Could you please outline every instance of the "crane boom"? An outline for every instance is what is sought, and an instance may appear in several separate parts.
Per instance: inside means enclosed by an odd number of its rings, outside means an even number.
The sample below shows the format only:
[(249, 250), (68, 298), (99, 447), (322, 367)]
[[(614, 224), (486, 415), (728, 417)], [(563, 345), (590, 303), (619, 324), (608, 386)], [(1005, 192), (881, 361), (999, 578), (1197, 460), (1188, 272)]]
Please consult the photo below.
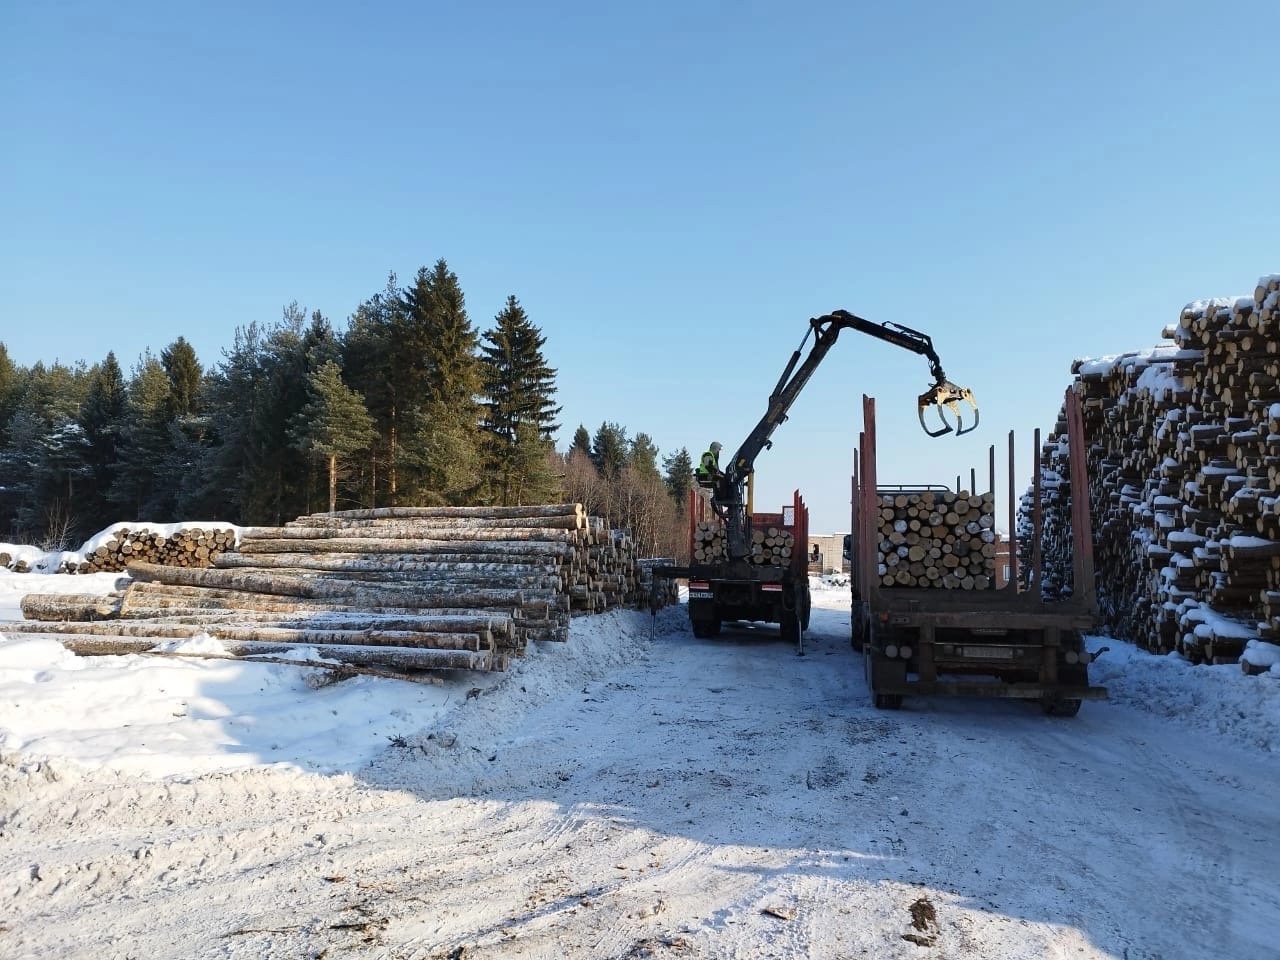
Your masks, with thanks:
[[(911, 328), (890, 322), (875, 323), (844, 310), (838, 310), (809, 320), (809, 328), (785, 367), (770, 396), (766, 412), (735, 453), (715, 483), (712, 504), (726, 522), (726, 540), (730, 561), (746, 559), (749, 551), (746, 532), (745, 486), (760, 452), (771, 445), (770, 436), (786, 420), (788, 411), (842, 331), (852, 329), (924, 356), (928, 359), (933, 385), (918, 397), (918, 410), (922, 426), (931, 437), (953, 432), (960, 436), (976, 428), (978, 421), (977, 407), (971, 392), (948, 381), (929, 336)], [(957, 401), (964, 399), (974, 408), (974, 423), (966, 429), (961, 420)], [(925, 409), (936, 407), (942, 420), (942, 429), (930, 430), (924, 419)], [(956, 427), (952, 428), (941, 411), (945, 405), (957, 417)], [(809, 353), (801, 363), (802, 352), (811, 335), (815, 339)]]

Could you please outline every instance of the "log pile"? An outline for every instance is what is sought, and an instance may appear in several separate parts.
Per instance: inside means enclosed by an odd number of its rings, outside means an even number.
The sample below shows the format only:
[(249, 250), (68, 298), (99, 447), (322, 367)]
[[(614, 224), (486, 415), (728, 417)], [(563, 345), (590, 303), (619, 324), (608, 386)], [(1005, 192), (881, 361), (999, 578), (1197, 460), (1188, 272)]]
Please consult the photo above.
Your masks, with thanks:
[(66, 560), (58, 572), (75, 573), (122, 572), (130, 562), (136, 561), (182, 567), (208, 567), (222, 554), (235, 547), (237, 536), (235, 527), (209, 525), (180, 527), (168, 534), (143, 527), (135, 528), (121, 525), (109, 529), (99, 544), (85, 551), (82, 561)]
[[(1193, 662), (1236, 662), (1248, 641), (1280, 639), (1280, 540), (1280, 275), (1261, 278), (1251, 296), (1192, 302), (1163, 333), (1170, 342), (1150, 350), (1072, 364), (1074, 388), (1082, 399), (1101, 612), (1110, 632), (1159, 653), (1178, 651)], [(1061, 548), (1045, 543), (1046, 564)], [(1052, 473), (1042, 457), (1042, 476)]]
[[(770, 525), (751, 531), (750, 560), (753, 564), (785, 567), (790, 565), (795, 543), (793, 532), (783, 527)], [(717, 520), (698, 521), (694, 531), (693, 548), (693, 563), (717, 563), (727, 558), (727, 551), (724, 526)]]
[(237, 653), (277, 653), (302, 644), (343, 662), (401, 669), (424, 668), (501, 669), (532, 640), (566, 640), (571, 610), (602, 611), (623, 603), (648, 605), (650, 601), (630, 536), (586, 515), (579, 503), (517, 508), (387, 508), (305, 516), (280, 527), (245, 527), (237, 550), (219, 553), (208, 568), (169, 566), (138, 560), (127, 564), (131, 581), (108, 597), (28, 594), (21, 603), (26, 621), (4, 625), (5, 631), (58, 633), (72, 650), (108, 652), (149, 648), (158, 640), (187, 638), (208, 633)]
[(878, 571), (884, 587), (901, 586), (972, 590), (993, 588), (995, 581), (994, 497), (990, 494), (929, 490), (880, 495), (878, 523)]

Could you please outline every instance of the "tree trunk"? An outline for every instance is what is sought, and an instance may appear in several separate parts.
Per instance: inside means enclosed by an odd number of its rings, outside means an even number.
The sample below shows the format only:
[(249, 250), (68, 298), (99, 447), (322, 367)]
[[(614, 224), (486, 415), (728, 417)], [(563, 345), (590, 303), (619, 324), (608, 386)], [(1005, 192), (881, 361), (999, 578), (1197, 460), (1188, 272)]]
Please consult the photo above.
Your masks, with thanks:
[(331, 513), (335, 511), (336, 507), (337, 471), (337, 459), (336, 455), (330, 455), (328, 462), (328, 474), (329, 504), (328, 508)]

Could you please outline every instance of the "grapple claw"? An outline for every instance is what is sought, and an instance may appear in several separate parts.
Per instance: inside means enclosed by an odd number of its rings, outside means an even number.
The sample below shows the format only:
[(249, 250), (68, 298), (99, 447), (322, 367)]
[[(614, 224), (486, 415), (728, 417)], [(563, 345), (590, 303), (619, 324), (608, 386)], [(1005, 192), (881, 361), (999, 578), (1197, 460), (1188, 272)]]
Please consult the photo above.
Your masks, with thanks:
[[(929, 437), (936, 437), (955, 432), (958, 437), (973, 431), (978, 426), (979, 420), (978, 408), (971, 390), (957, 385), (946, 380), (940, 380), (918, 397), (918, 412), (921, 426)], [(974, 420), (970, 427), (964, 428), (959, 403), (960, 399), (968, 402), (974, 412)], [(930, 407), (936, 408), (941, 426), (938, 430), (930, 430), (925, 420), (925, 410)], [(945, 411), (949, 409), (955, 417), (955, 427), (948, 422)]]

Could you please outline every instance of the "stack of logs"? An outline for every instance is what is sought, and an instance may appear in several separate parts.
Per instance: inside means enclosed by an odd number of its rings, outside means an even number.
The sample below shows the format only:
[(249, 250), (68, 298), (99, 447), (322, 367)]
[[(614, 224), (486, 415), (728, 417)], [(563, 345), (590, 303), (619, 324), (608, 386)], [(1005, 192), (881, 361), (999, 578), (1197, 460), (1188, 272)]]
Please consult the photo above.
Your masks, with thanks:
[(878, 571), (884, 587), (902, 586), (973, 590), (988, 589), (994, 585), (995, 562), (994, 501), (992, 494), (928, 490), (879, 495)]
[[(794, 534), (789, 530), (774, 525), (751, 531), (750, 561), (758, 565), (789, 566), (794, 548)], [(724, 526), (717, 521), (699, 521), (694, 529), (693, 563), (714, 563), (724, 560), (727, 555)]]
[(1178, 651), (1194, 662), (1235, 662), (1250, 639), (1280, 640), (1280, 350), (1280, 275), (1260, 279), (1252, 296), (1192, 302), (1164, 333), (1172, 345), (1073, 365), (1074, 388), (1082, 398), (1100, 605), (1110, 632), (1158, 652)]
[(219, 554), (208, 570), (129, 562), (130, 582), (108, 597), (28, 594), (21, 602), (26, 621), (3, 625), (4, 631), (57, 633), (76, 652), (142, 652), (161, 640), (210, 634), (236, 655), (278, 654), (300, 644), (318, 648), (322, 656), (348, 663), (395, 668), (501, 669), (532, 640), (567, 640), (570, 610), (601, 611), (622, 603), (647, 604), (631, 538), (586, 515), (580, 504), (501, 508), (389, 508), (309, 515), (279, 527), (245, 528), (237, 551)]
[(93, 549), (84, 551), (84, 559), (80, 561), (66, 561), (59, 572), (74, 573), (123, 572), (131, 561), (185, 567), (208, 567), (223, 553), (235, 547), (237, 535), (235, 528), (205, 525), (180, 527), (168, 534), (147, 529), (134, 529), (120, 524), (103, 532), (107, 536)]
[[(1044, 601), (1057, 601), (1071, 596), (1074, 590), (1073, 549), (1071, 517), (1070, 449), (1064, 408), (1052, 433), (1039, 452), (1041, 529), (1039, 544), (1035, 540), (1035, 491), (1033, 487), (1024, 494), (1019, 503), (1017, 537), (1019, 559), (1018, 570), (1023, 590), (1037, 590)], [(1036, 566), (1035, 551), (1039, 545), (1041, 569), (1039, 584), (1031, 583)]]

